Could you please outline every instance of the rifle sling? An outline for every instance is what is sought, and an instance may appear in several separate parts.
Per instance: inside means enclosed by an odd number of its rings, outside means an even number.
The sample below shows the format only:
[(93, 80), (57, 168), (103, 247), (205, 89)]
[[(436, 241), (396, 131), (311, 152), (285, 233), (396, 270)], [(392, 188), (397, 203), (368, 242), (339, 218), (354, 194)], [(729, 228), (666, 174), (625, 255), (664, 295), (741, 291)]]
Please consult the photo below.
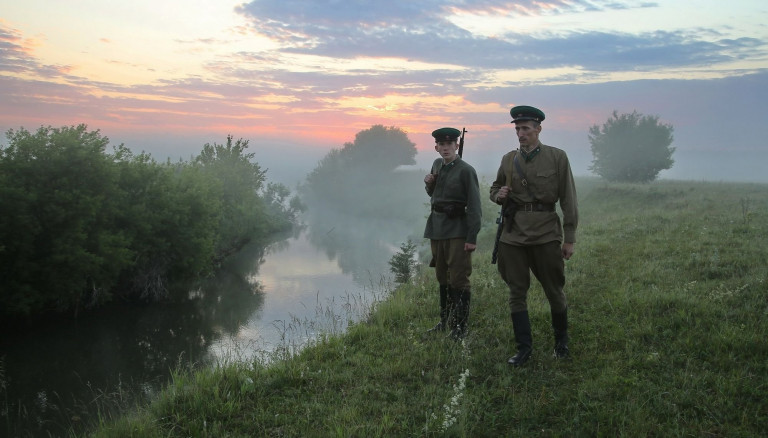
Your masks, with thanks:
[(514, 166), (521, 178), (521, 182), (528, 192), (529, 196), (532, 198), (533, 202), (537, 202), (537, 199), (533, 193), (527, 181), (527, 178), (520, 165), (518, 161), (518, 153), (515, 153), (513, 160)]

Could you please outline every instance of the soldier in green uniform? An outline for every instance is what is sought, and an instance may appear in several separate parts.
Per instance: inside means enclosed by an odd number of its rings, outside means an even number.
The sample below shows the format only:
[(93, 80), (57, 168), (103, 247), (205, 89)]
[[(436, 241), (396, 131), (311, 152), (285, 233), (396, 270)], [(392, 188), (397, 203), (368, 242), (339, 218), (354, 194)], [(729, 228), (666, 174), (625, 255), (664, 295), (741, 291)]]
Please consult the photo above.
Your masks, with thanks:
[(435, 160), (429, 173), (424, 179), (426, 191), (431, 198), (431, 211), (426, 224), (424, 237), (430, 239), (433, 262), (439, 287), (440, 322), (429, 331), (444, 331), (449, 327), (451, 336), (455, 339), (465, 337), (471, 297), (470, 277), (472, 270), (471, 254), (476, 248), (477, 235), (481, 225), (481, 205), (478, 179), (475, 169), (458, 155), (458, 139), (461, 133), (458, 129), (446, 127), (433, 131), (432, 135), (435, 139), (435, 149), (442, 157)]
[[(503, 206), (504, 226), (498, 245), (498, 271), (510, 290), (509, 303), (517, 351), (507, 362), (514, 366), (522, 366), (532, 354), (532, 336), (526, 300), (532, 272), (541, 284), (549, 303), (554, 337), (554, 357), (569, 358), (567, 302), (563, 289), (565, 284), (564, 261), (573, 255), (578, 216), (575, 185), (568, 158), (563, 150), (542, 144), (539, 138), (545, 116), (541, 110), (530, 106), (515, 106), (510, 110), (520, 147), (504, 155), (495, 180), (490, 187), (490, 200)], [(554, 207), (558, 201), (562, 212), (562, 222)]]

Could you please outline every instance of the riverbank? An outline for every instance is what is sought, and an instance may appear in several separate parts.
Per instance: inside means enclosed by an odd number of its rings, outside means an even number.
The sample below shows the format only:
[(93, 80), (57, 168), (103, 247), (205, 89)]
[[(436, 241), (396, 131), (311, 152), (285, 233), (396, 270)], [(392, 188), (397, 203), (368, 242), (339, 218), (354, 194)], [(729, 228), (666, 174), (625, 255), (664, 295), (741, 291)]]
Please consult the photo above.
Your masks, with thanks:
[(424, 333), (437, 320), (437, 299), (432, 271), (424, 267), (413, 283), (400, 287), (372, 308), (366, 322), (351, 325), (344, 335), (326, 337), (295, 355), (286, 354), (269, 365), (236, 363), (205, 372), (179, 373), (152, 404), (113, 421), (106, 417), (94, 437), (239, 436), (597, 436), (757, 436), (768, 428), (768, 344), (768, 281), (768, 186), (749, 184), (662, 182), (646, 185), (609, 185), (589, 180), (579, 189), (581, 217), (576, 254), (567, 264), (573, 360), (557, 361), (551, 357), (552, 340), (548, 304), (535, 281), (529, 297), (535, 352), (529, 364), (516, 370), (505, 363), (515, 349), (505, 290), (489, 260), (494, 229), (486, 225), (474, 261), (472, 305), (468, 336), (462, 343)]

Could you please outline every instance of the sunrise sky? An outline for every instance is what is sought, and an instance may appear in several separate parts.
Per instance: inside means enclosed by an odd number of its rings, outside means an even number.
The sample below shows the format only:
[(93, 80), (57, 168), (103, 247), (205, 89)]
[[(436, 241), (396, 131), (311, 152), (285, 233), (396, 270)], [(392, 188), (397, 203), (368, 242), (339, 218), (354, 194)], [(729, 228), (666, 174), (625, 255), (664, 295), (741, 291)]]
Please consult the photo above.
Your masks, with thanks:
[(283, 183), (303, 177), (328, 151), (354, 139), (356, 133), (375, 124), (403, 128), (419, 149), (418, 162), (425, 167), (436, 155), (429, 132), (444, 125), (468, 129), (465, 158), (482, 173), (494, 173), (502, 154), (516, 146), (509, 115), (511, 105), (536, 105), (547, 114), (541, 141), (568, 151), (576, 174), (587, 175), (591, 157), (587, 135), (590, 126), (603, 123), (614, 111), (655, 115), (675, 128), (676, 165), (662, 176), (703, 180), (766, 180), (764, 164), (768, 158), (768, 4), (763, 0), (712, 1), (666, 0), (424, 0), (354, 1), (332, 0), (259, 0), (248, 2), (224, 0), (135, 0), (128, 2), (105, 0), (0, 0), (0, 130), (84, 124), (136, 152), (144, 150), (159, 159), (187, 159), (199, 152), (205, 143), (224, 143), (227, 135), (250, 140), (256, 159)]

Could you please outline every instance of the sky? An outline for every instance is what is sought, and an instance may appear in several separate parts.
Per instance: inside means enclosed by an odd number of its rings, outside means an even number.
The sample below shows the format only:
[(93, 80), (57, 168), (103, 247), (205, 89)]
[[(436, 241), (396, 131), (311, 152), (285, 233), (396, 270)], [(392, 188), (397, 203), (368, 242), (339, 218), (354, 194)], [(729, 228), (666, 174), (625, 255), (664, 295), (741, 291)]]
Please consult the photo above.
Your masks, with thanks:
[(483, 175), (494, 175), (503, 154), (517, 146), (508, 110), (514, 105), (533, 105), (546, 112), (541, 141), (567, 151), (575, 175), (590, 175), (591, 154), (588, 134), (590, 126), (601, 125), (615, 112), (651, 115), (674, 128), (675, 166), (662, 172), (661, 178), (712, 181), (768, 181), (764, 167), (768, 157), (768, 2), (761, 0), (714, 1), (710, 0), (391, 0), (387, 1), (299, 0), (131, 0), (0, 0), (0, 130), (83, 125), (136, 152), (146, 151), (160, 161), (192, 158), (208, 143), (224, 144), (228, 135), (249, 140), (251, 151), (272, 180), (290, 185), (302, 179), (331, 150), (354, 140), (355, 134), (376, 124), (403, 129), (417, 146), (417, 166), (426, 169), (437, 155), (430, 132), (445, 125), (467, 130), (464, 158)]

